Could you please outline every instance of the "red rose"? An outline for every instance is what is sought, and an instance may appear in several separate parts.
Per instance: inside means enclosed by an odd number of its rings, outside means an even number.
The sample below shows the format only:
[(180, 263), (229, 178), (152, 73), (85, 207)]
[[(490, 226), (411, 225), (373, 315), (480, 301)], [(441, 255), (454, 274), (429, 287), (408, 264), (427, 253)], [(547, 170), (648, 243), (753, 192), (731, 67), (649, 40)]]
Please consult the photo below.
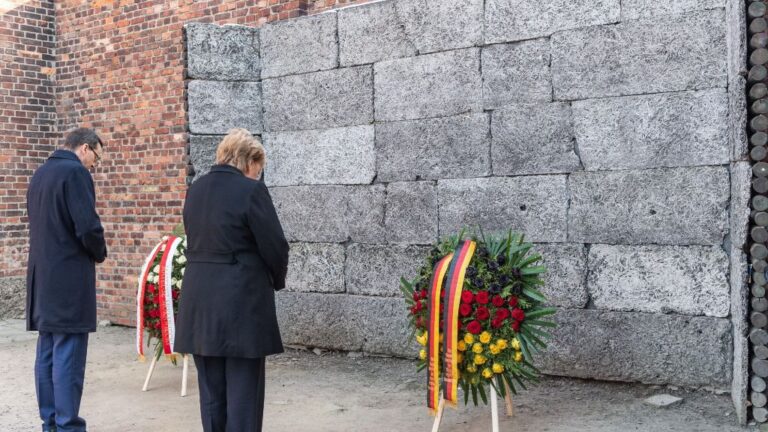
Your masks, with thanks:
[(518, 302), (518, 301), (517, 297), (514, 297), (514, 296), (510, 298), (508, 302), (511, 307), (513, 307), (517, 306)]
[(470, 304), (472, 303), (474, 299), (474, 294), (470, 291), (463, 291), (461, 296), (461, 300), (463, 303)]
[(498, 309), (496, 310), (495, 319), (502, 321), (506, 319), (510, 316), (510, 312), (508, 309), (502, 308), (503, 309)]
[(421, 301), (417, 301), (414, 306), (417, 313), (423, 309), (423, 305)]
[(414, 291), (412, 296), (414, 301), (418, 301), (420, 298), (420, 293), (418, 291)]
[(421, 291), (420, 298), (422, 299), (426, 299), (428, 295), (428, 291), (429, 290), (425, 289)]
[(525, 314), (523, 310), (519, 308), (515, 308), (511, 313), (512, 318), (517, 321), (521, 321), (525, 319)]
[(416, 318), (415, 324), (417, 328), (421, 328), (425, 327), (424, 324), (424, 320), (422, 316), (420, 316)]
[(476, 320), (472, 320), (467, 326), (467, 331), (473, 334), (479, 334), (482, 330), (482, 326), (480, 322)]
[(410, 308), (410, 311), (412, 315), (416, 315), (418, 311), (417, 310), (415, 305)]
[(492, 299), (492, 303), (495, 307), (499, 307), (503, 306), (505, 301), (504, 300), (501, 296), (497, 295), (495, 295)]
[(156, 289), (155, 285), (151, 284), (148, 284), (147, 290), (149, 293), (153, 293), (157, 290)]
[(459, 312), (462, 317), (466, 317), (470, 315), (472, 311), (472, 307), (468, 304), (464, 303), (460, 305)]
[(476, 318), (479, 320), (485, 320), (489, 318), (490, 317), (490, 313), (487, 307), (483, 306), (479, 306), (476, 312)]
[(488, 304), (489, 300), (489, 295), (487, 291), (481, 291), (476, 294), (476, 301), (481, 304)]
[(511, 325), (511, 326), (515, 332), (519, 332), (520, 324), (520, 322), (518, 321), (513, 321)]
[(499, 319), (498, 317), (494, 319), (491, 324), (492, 328), (497, 329), (503, 325), (503, 319)]
[(179, 295), (180, 295), (180, 291), (178, 291), (174, 290), (173, 292), (172, 290), (172, 298), (174, 299), (178, 299)]

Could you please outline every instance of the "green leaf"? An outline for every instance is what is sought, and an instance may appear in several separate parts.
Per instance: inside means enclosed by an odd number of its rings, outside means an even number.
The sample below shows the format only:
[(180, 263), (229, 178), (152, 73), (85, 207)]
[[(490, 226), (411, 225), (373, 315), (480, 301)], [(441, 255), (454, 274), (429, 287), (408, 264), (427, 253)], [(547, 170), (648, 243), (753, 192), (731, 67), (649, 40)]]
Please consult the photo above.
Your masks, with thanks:
[(496, 384), (495, 388), (497, 389), (497, 393), (499, 394), (501, 398), (505, 398), (506, 396), (506, 389), (503, 383), (503, 377), (502, 379), (503, 374), (499, 374), (495, 377), (496, 379)]
[(558, 325), (556, 323), (551, 321), (533, 320), (527, 320), (523, 321), (527, 324), (534, 326), (543, 327), (555, 328)]
[(470, 384), (472, 395), (473, 403), (476, 407), (478, 405), (477, 402), (477, 386), (473, 384)]
[(539, 254), (533, 254), (524, 259), (518, 263), (518, 267), (522, 268), (527, 266), (542, 259), (542, 256)]
[(532, 299), (541, 302), (546, 302), (547, 300), (545, 296), (541, 293), (535, 289), (526, 287), (527, 288), (523, 288), (523, 294)]
[(509, 375), (509, 374), (506, 373), (502, 375), (505, 381), (513, 395), (517, 395), (517, 391)]
[(421, 364), (417, 367), (417, 372), (419, 372), (426, 368), (427, 367), (427, 363), (426, 362)]
[(467, 405), (469, 396), (468, 386), (466, 380), (463, 379), (459, 381), (464, 395), (464, 404)]
[(528, 344), (526, 339), (521, 337), (519, 339), (521, 347), (521, 351), (523, 354), (524, 358), (530, 362), (534, 361), (529, 350)]
[(487, 398), (484, 387), (481, 383), (479, 386), (478, 384), (478, 388), (480, 396), (484, 404), (487, 405), (488, 403)]
[(521, 274), (524, 275), (534, 275), (546, 272), (546, 267), (542, 265), (539, 266), (529, 267), (521, 269)]
[(546, 308), (538, 309), (526, 313), (526, 319), (537, 318), (549, 315), (555, 314), (557, 311), (557, 309), (549, 307)]

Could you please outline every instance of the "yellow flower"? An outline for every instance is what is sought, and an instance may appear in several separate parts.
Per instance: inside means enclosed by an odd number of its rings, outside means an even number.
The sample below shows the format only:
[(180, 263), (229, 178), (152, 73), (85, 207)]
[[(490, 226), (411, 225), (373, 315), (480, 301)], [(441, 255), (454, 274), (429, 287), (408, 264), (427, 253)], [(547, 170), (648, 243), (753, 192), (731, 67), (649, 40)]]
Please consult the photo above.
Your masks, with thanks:
[(471, 344), (474, 342), (474, 338), (472, 334), (470, 333), (466, 333), (463, 339), (466, 344)]
[(523, 354), (519, 351), (515, 353), (514, 360), (517, 362), (522, 362), (523, 358)]
[(501, 349), (495, 344), (491, 344), (489, 347), (491, 354), (496, 355), (500, 353)]
[(427, 358), (427, 354), (426, 350), (422, 349), (419, 353), (419, 358), (423, 360)]
[(460, 353), (458, 353), (457, 356), (457, 363), (462, 363), (464, 359), (462, 354)]
[(493, 372), (489, 368), (485, 368), (482, 372), (482, 374), (484, 378), (489, 379), (493, 376)]
[(470, 373), (474, 373), (477, 371), (477, 367), (473, 364), (471, 364), (466, 367), (466, 371)]
[(496, 344), (500, 350), (503, 350), (507, 348), (508, 346), (507, 340), (505, 339), (498, 339), (496, 343)]
[(475, 353), (479, 354), (483, 352), (483, 349), (482, 344), (478, 343), (475, 343), (472, 348), (472, 351)]
[(483, 355), (479, 354), (474, 357), (474, 362), (476, 365), (480, 365), (484, 364), (487, 360)]
[(489, 332), (485, 331), (481, 333), (479, 338), (482, 343), (487, 344), (489, 343), (491, 339), (491, 335)]
[(518, 339), (517, 338), (513, 338), (511, 344), (511, 345), (514, 350), (519, 351), (520, 349), (520, 343)]
[(466, 351), (467, 347), (466, 343), (462, 340), (459, 340), (457, 344), (457, 347), (458, 351)]
[(492, 367), (493, 372), (497, 374), (499, 374), (503, 372), (504, 371), (504, 367), (503, 365), (498, 363), (494, 363)]
[(428, 334), (426, 331), (416, 338), (417, 342), (421, 345), (424, 346), (427, 344), (428, 338)]

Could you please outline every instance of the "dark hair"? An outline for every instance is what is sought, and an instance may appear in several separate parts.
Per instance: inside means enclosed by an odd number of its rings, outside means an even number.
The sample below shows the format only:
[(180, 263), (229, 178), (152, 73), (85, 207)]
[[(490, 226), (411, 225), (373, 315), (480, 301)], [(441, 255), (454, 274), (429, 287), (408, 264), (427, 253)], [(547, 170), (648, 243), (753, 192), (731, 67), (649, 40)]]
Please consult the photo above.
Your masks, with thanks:
[(65, 139), (65, 146), (73, 150), (79, 146), (85, 144), (94, 149), (98, 143), (102, 148), (104, 145), (102, 141), (93, 129), (85, 128), (77, 128), (68, 133)]

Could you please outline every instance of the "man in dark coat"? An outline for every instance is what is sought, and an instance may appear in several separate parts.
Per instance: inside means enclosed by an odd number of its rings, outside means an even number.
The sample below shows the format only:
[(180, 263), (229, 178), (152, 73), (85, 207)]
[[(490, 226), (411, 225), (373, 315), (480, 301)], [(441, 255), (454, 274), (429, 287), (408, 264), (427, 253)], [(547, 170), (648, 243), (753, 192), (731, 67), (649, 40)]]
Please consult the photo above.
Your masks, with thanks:
[(95, 209), (95, 194), (93, 181), (89, 170), (101, 159), (102, 141), (92, 129), (79, 128), (68, 134), (63, 147), (53, 152), (46, 162), (33, 174), (27, 193), (27, 207), (30, 242), (27, 275), (27, 330), (39, 332), (35, 368), (36, 393), (44, 431), (68, 432), (73, 431), (85, 431), (85, 422), (79, 415), (85, 368), (88, 334), (96, 330), (95, 264), (105, 261), (107, 253), (102, 225)]

